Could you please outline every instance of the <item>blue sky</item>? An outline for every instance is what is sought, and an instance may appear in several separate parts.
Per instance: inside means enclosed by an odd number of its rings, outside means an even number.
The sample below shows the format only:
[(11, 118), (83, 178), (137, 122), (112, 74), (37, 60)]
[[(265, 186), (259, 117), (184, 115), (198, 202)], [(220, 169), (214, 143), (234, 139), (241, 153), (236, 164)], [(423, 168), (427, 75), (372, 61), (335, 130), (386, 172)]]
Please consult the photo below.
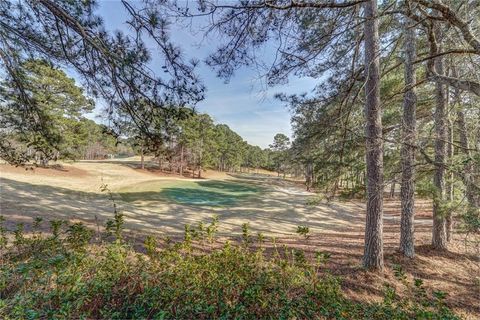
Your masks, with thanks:
[[(196, 58), (202, 61), (197, 71), (201, 79), (207, 88), (206, 99), (196, 106), (199, 112), (208, 113), (217, 123), (225, 123), (251, 144), (266, 147), (271, 143), (275, 134), (280, 132), (291, 136), (290, 114), (286, 106), (273, 97), (275, 93), (282, 92), (290, 94), (308, 92), (314, 88), (315, 82), (312, 78), (291, 78), (289, 84), (266, 89), (264, 83), (255, 69), (241, 68), (227, 84), (223, 79), (217, 78), (214, 71), (202, 62), (217, 46), (218, 39), (203, 39), (199, 44), (200, 35), (191, 33), (185, 28), (172, 25), (170, 33), (172, 41), (183, 49), (185, 58)], [(112, 0), (99, 0), (97, 12), (103, 19), (108, 30), (120, 30), (128, 34), (128, 28), (125, 22), (127, 15), (121, 2)], [(144, 39), (147, 45), (152, 51), (151, 69), (158, 70), (162, 62), (155, 59), (155, 48), (149, 39)], [(267, 60), (273, 51), (267, 48), (262, 52)]]

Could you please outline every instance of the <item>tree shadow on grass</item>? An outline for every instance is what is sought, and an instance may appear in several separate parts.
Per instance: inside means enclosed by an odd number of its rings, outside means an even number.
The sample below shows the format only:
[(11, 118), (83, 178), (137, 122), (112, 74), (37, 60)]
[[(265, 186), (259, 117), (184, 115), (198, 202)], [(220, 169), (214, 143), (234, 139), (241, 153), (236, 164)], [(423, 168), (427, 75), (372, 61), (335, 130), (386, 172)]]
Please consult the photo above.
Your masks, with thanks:
[(202, 187), (222, 190), (223, 191), (235, 193), (251, 193), (258, 192), (260, 188), (255, 186), (249, 185), (239, 182), (234, 181), (232, 182), (228, 181), (211, 180), (207, 181), (200, 181), (195, 183)]
[(6, 216), (7, 220), (11, 220), (10, 224), (21, 222), (29, 222), (31, 218), (39, 216), (49, 219), (60, 219), (65, 220), (80, 219), (88, 223), (95, 223), (97, 216), (101, 223), (113, 216), (112, 203), (105, 194), (72, 190), (65, 188), (57, 187), (46, 185), (36, 185), (4, 178), (0, 178), (0, 211), (2, 215)]

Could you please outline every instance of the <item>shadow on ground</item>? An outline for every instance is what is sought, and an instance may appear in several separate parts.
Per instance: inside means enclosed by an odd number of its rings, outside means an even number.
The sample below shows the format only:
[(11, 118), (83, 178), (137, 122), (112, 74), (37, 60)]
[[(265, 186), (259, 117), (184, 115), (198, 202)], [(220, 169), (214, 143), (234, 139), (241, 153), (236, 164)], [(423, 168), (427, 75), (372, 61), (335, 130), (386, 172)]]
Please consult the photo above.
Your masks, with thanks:
[[(265, 188), (260, 192), (252, 192), (260, 189), (256, 186), (246, 186), (240, 183), (235, 185), (212, 181), (202, 181), (203, 186), (209, 186), (208, 190), (197, 189), (193, 190), (181, 188), (167, 188), (157, 192), (133, 192), (116, 195), (117, 206), (125, 215), (126, 225), (128, 229), (149, 233), (181, 233), (185, 224), (196, 224), (201, 221), (208, 221), (215, 215), (219, 216), (222, 226), (220, 230), (223, 234), (240, 234), (242, 223), (250, 223), (252, 231), (278, 235), (293, 234), (299, 224), (310, 226), (312, 232), (326, 230), (342, 231), (362, 224), (363, 218), (360, 210), (340, 204), (327, 204), (314, 208), (305, 206), (306, 196), (293, 195), (271, 188)], [(2, 196), (1, 206), (2, 212), (10, 221), (25, 222), (37, 216), (58, 219), (79, 219), (92, 224), (97, 220), (102, 224), (113, 215), (112, 204), (107, 195), (95, 192), (74, 191), (66, 188), (35, 184), (1, 178)], [(172, 198), (178, 201), (164, 201)], [(209, 201), (208, 206), (204, 201)]]

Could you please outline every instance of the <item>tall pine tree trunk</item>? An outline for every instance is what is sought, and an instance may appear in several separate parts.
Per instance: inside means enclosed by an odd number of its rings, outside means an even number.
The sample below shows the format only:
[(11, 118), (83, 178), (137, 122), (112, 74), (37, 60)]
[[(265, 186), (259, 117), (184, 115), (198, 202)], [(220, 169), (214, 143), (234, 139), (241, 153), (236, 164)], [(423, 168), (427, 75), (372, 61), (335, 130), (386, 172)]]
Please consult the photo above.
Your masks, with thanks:
[[(448, 119), (448, 134), (447, 157), (449, 166), (453, 165), (453, 155), (454, 151), (453, 146), (453, 126), (452, 122)], [(454, 201), (454, 191), (453, 184), (454, 178), (453, 173), (450, 169), (446, 184), (446, 195), (448, 201)], [(446, 230), (447, 242), (451, 241), (453, 229), (453, 223), (452, 210), (448, 210), (446, 217)], [(447, 88), (447, 95), (448, 93), (448, 86)], [(448, 102), (447, 105), (448, 107)]]
[(384, 264), (383, 257), (383, 156), (382, 125), (379, 83), (380, 79), (379, 66), (379, 44), (378, 31), (377, 0), (371, 0), (364, 3), (364, 9), (365, 19), (364, 28), (365, 50), (365, 73), (366, 77), (365, 90), (366, 99), (365, 104), (365, 111), (366, 123), (365, 127), (366, 143), (366, 162), (367, 174), (366, 172), (367, 196), (364, 257), (363, 258), (363, 266), (370, 269), (383, 269)]
[[(480, 205), (479, 201), (475, 198), (478, 197), (477, 192), (474, 185), (472, 177), (472, 161), (469, 161), (464, 165), (463, 180), (465, 187), (465, 195), (469, 204), (472, 206), (476, 206)], [(462, 106), (458, 106), (457, 117), (457, 124), (459, 132), (461, 149), (464, 154), (467, 158), (471, 157), (469, 149), (469, 143), (467, 135), (467, 130), (466, 126), (465, 115)]]
[(405, 86), (406, 90), (403, 101), (402, 137), (403, 142), (401, 152), (402, 171), (401, 184), (401, 215), (400, 244), (399, 248), (401, 253), (410, 258), (414, 258), (414, 220), (415, 210), (414, 206), (415, 202), (415, 156), (416, 134), (416, 113), (417, 99), (414, 87), (416, 81), (415, 68), (413, 63), (416, 58), (416, 40), (414, 26), (409, 18), (405, 18), (404, 28), (405, 39), (404, 45), (405, 55), (404, 68)]
[[(446, 225), (446, 221), (444, 213), (441, 208), (445, 198), (445, 169), (446, 147), (447, 134), (446, 121), (446, 107), (445, 86), (441, 83), (437, 81), (435, 90), (436, 106), (434, 115), (435, 137), (435, 169), (433, 182), (435, 188), (435, 192), (433, 204), (433, 217), (432, 240), (432, 246), (436, 249), (442, 250), (447, 248)], [(436, 72), (441, 75), (444, 75), (443, 60), (442, 56), (435, 59), (435, 64)], [(436, 39), (440, 39), (440, 33), (437, 26), (435, 31)]]
[[(461, 102), (460, 90), (456, 89), (455, 92), (455, 102), (457, 110), (456, 115), (456, 123), (458, 127), (460, 142), (460, 150), (469, 160), (471, 156), (470, 153), (465, 116)], [(463, 182), (465, 186), (465, 195), (469, 204), (472, 206), (480, 206), (480, 196), (478, 196), (480, 193), (475, 187), (473, 180), (472, 174), (473, 170), (473, 166), (472, 161), (467, 161), (464, 167), (462, 178)], [(453, 73), (453, 77), (458, 77), (457, 72), (455, 67), (452, 68)]]

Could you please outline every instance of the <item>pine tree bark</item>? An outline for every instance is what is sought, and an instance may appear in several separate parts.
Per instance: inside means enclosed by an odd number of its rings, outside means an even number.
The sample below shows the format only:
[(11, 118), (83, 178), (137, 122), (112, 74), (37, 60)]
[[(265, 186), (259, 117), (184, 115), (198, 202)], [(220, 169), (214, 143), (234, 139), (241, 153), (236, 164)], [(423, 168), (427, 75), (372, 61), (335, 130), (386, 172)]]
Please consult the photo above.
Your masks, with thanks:
[[(448, 137), (447, 154), (448, 164), (451, 166), (453, 163), (453, 155), (454, 151), (453, 146), (453, 125), (449, 119), (448, 122)], [(446, 195), (448, 201), (454, 201), (454, 194), (453, 181), (454, 179), (453, 172), (449, 171), (448, 178), (446, 184)], [(448, 210), (446, 217), (446, 232), (447, 242), (451, 241), (453, 229), (453, 221), (452, 210)], [(446, 92), (448, 96), (448, 86)], [(448, 107), (448, 102), (447, 105)]]
[(407, 17), (404, 26), (405, 41), (404, 46), (405, 54), (404, 69), (405, 85), (406, 91), (404, 95), (403, 104), (402, 134), (403, 142), (401, 150), (402, 171), (401, 184), (401, 217), (400, 240), (400, 252), (406, 256), (412, 258), (414, 257), (414, 220), (415, 210), (414, 206), (415, 202), (415, 156), (416, 134), (416, 115), (417, 99), (414, 87), (416, 80), (414, 62), (416, 58), (416, 42), (414, 26)]
[[(435, 188), (435, 192), (433, 204), (433, 217), (432, 240), (432, 246), (438, 250), (443, 250), (447, 248), (446, 221), (444, 214), (441, 209), (441, 205), (445, 199), (445, 168), (446, 146), (447, 135), (446, 120), (446, 106), (445, 87), (442, 83), (437, 81), (435, 91), (436, 105), (434, 117), (435, 135), (435, 169), (433, 182)], [(443, 60), (442, 56), (435, 59), (435, 67), (437, 74), (444, 75)], [(440, 33), (438, 27), (435, 30), (436, 39), (440, 39)]]
[[(463, 180), (465, 187), (465, 195), (469, 204), (472, 206), (480, 206), (480, 197), (475, 189), (474, 184), (472, 180), (472, 165), (471, 160), (465, 164), (463, 176)], [(463, 109), (460, 105), (457, 112), (457, 124), (459, 132), (460, 142), (461, 149), (465, 156), (469, 158), (471, 157), (469, 149), (469, 144), (466, 125), (465, 116)]]
[(382, 125), (379, 83), (380, 79), (379, 64), (379, 42), (378, 31), (377, 0), (371, 0), (364, 3), (365, 24), (364, 22), (365, 68), (366, 79), (365, 88), (365, 93), (366, 97), (365, 106), (365, 111), (366, 123), (365, 127), (366, 143), (366, 160), (367, 196), (365, 236), (365, 243), (363, 261), (364, 267), (370, 269), (383, 269), (384, 265), (383, 256), (383, 154)]
[[(456, 88), (455, 91), (455, 102), (457, 111), (456, 114), (456, 122), (458, 129), (459, 135), (460, 151), (469, 159), (471, 156), (469, 146), (465, 116), (461, 102), (460, 90)], [(480, 206), (480, 192), (476, 191), (475, 188), (472, 175), (473, 169), (472, 161), (468, 161), (464, 167), (462, 178), (463, 182), (465, 186), (465, 195), (469, 204), (472, 206)], [(455, 67), (453, 67), (452, 72), (454, 77), (458, 77), (457, 72)]]

